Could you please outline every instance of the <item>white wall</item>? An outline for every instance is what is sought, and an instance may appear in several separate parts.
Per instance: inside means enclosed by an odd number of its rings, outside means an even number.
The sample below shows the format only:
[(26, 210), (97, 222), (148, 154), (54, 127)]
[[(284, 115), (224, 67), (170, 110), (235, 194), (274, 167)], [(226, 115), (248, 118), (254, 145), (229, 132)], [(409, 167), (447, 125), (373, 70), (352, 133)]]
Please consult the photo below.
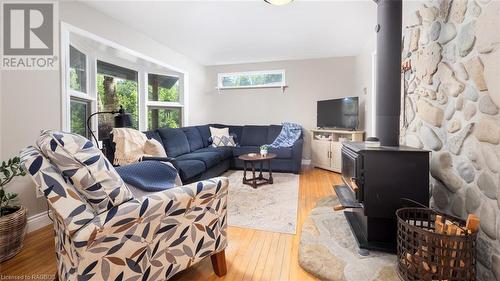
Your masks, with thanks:
[[(220, 65), (207, 67), (207, 91), (199, 98), (198, 102), (206, 104), (208, 111), (204, 113), (206, 118), (202, 122), (209, 122), (240, 125), (245, 124), (279, 124), (283, 122), (295, 122), (300, 124), (307, 130), (316, 128), (316, 101), (348, 96), (359, 96), (361, 92), (355, 91), (355, 57), (342, 57), (340, 58), (332, 58), (299, 60), (244, 64)], [(283, 94), (280, 89), (275, 88), (267, 89), (248, 89), (226, 90), (219, 92), (215, 89), (217, 82), (217, 74), (221, 72), (229, 72), (263, 70), (274, 70), (277, 69), (285, 69), (287, 88)], [(306, 131), (303, 155), (304, 159), (310, 159), (310, 134)], [(361, 117), (361, 128), (363, 128), (363, 117)], [(360, 105), (361, 112), (364, 106)]]
[(373, 66), (372, 56), (375, 51), (376, 47), (376, 33), (374, 32), (367, 40), (362, 50), (359, 55), (355, 57), (356, 80), (355, 91), (360, 95), (364, 96), (364, 104), (365, 112), (364, 121), (365, 136), (374, 136), (375, 134), (372, 129), (373, 121), (372, 114), (374, 105), (373, 102), (373, 94), (374, 90), (372, 85), (373, 85)]
[[(33, 144), (41, 129), (61, 129), (61, 87), (59, 71), (2, 71), (0, 85), (0, 155), (5, 158), (15, 156), (24, 147)], [(189, 75), (189, 92), (193, 97), (201, 93), (205, 85), (205, 68), (190, 59), (175, 52), (161, 44), (102, 14), (78, 2), (59, 2), (59, 15), (61, 20), (72, 25), (90, 32), (165, 63), (187, 71)], [(45, 201), (41, 199), (36, 199), (33, 185), (28, 177), (24, 177), (13, 182), (9, 187), (10, 191), (19, 193), (21, 203), (29, 209), (29, 216), (45, 211)], [(203, 109), (198, 109), (203, 103), (192, 102), (187, 104), (188, 108), (196, 113), (194, 120), (202, 120)], [(191, 97), (190, 101), (197, 101)]]

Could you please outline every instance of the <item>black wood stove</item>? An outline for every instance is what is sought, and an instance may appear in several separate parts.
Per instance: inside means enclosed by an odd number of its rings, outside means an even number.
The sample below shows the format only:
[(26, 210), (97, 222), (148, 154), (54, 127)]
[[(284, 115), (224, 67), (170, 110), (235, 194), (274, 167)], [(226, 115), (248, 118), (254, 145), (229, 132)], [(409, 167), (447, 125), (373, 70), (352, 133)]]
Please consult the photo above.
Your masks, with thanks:
[(343, 207), (349, 209), (344, 212), (360, 248), (393, 252), (396, 248), (396, 218), (395, 211), (402, 206), (408, 206), (406, 199), (414, 200), (428, 207), (429, 199), (429, 152), (399, 145), (401, 101), (401, 65), (402, 19), (402, 0), (374, 0), (377, 5), (377, 24), (375, 29), (377, 33), (376, 118), (376, 136), (380, 139), (381, 147), (369, 148), (362, 143), (345, 143), (342, 149), (342, 177), (345, 185), (335, 186), (335, 190)]
[(366, 147), (364, 143), (348, 142), (342, 147), (342, 178), (345, 184), (334, 186), (335, 191), (342, 206), (347, 209), (344, 213), (360, 248), (364, 249), (391, 252), (396, 252), (396, 235), (397, 223), (395, 213), (398, 208), (410, 205), (408, 199), (418, 202), (423, 205), (427, 206), (429, 201), (429, 151), (402, 146), (393, 147), (385, 146), (374, 148)]

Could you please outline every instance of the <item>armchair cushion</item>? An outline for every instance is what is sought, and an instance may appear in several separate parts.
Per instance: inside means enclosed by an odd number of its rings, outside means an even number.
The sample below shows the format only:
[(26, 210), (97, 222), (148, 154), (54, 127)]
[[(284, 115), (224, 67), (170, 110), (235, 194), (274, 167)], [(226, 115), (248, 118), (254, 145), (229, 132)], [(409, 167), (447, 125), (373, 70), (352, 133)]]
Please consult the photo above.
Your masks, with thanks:
[(93, 143), (80, 135), (55, 131), (44, 131), (36, 142), (41, 151), (61, 172), (63, 176), (67, 177), (79, 193), (81, 193), (86, 200), (98, 214), (106, 211), (111, 208), (129, 200), (133, 197), (130, 191), (126, 186), (114, 168), (104, 156), (99, 149), (94, 146)]
[(56, 170), (54, 166), (41, 154), (39, 150), (33, 147), (29, 147), (20, 152), (21, 159), (22, 167), (34, 182), (37, 188), (44, 194), (57, 222), (64, 226), (65, 233), (69, 236), (71, 236), (84, 225), (92, 220), (96, 216), (95, 212), (70, 183), (67, 179), (63, 177), (60, 171)]

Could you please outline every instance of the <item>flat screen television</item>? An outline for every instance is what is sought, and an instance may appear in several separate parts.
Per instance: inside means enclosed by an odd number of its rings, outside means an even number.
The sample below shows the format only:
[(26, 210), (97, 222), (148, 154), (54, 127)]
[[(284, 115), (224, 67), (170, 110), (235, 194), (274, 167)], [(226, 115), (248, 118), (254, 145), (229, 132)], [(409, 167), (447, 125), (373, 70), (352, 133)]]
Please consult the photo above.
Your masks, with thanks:
[(317, 128), (329, 128), (348, 129), (352, 130), (357, 129), (358, 125), (358, 117), (359, 113), (358, 104), (358, 97), (345, 97), (345, 98), (317, 101)]

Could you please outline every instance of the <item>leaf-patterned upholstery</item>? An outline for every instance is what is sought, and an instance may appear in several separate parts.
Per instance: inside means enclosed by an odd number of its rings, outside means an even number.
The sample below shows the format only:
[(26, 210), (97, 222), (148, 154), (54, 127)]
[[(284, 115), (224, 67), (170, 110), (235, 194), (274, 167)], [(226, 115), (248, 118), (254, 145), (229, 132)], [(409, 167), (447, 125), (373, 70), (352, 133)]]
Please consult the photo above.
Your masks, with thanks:
[(94, 146), (92, 142), (79, 135), (70, 133), (49, 130), (42, 132), (36, 143), (40, 150), (71, 182), (74, 186), (96, 212), (101, 213), (106, 211), (115, 206), (132, 199), (132, 194), (114, 168), (98, 148)]
[(23, 167), (33, 180), (36, 186), (45, 196), (51, 209), (58, 211), (53, 213), (57, 221), (63, 226), (63, 230), (66, 234), (71, 236), (84, 225), (90, 222), (95, 217), (96, 213), (76, 190), (48, 160), (41, 154), (39, 150), (33, 147), (29, 147), (22, 151), (20, 155)]
[(227, 244), (226, 219), (228, 182), (227, 178), (216, 178), (151, 194), (140, 198), (135, 198), (115, 206), (104, 212), (99, 214), (86, 202), (71, 183), (70, 179), (57, 169), (37, 148), (27, 147), (21, 154), (23, 167), (31, 175), (37, 186), (47, 199), (55, 217), (54, 223), (58, 276), (62, 280), (167, 280), (176, 273), (207, 257), (224, 250)]

